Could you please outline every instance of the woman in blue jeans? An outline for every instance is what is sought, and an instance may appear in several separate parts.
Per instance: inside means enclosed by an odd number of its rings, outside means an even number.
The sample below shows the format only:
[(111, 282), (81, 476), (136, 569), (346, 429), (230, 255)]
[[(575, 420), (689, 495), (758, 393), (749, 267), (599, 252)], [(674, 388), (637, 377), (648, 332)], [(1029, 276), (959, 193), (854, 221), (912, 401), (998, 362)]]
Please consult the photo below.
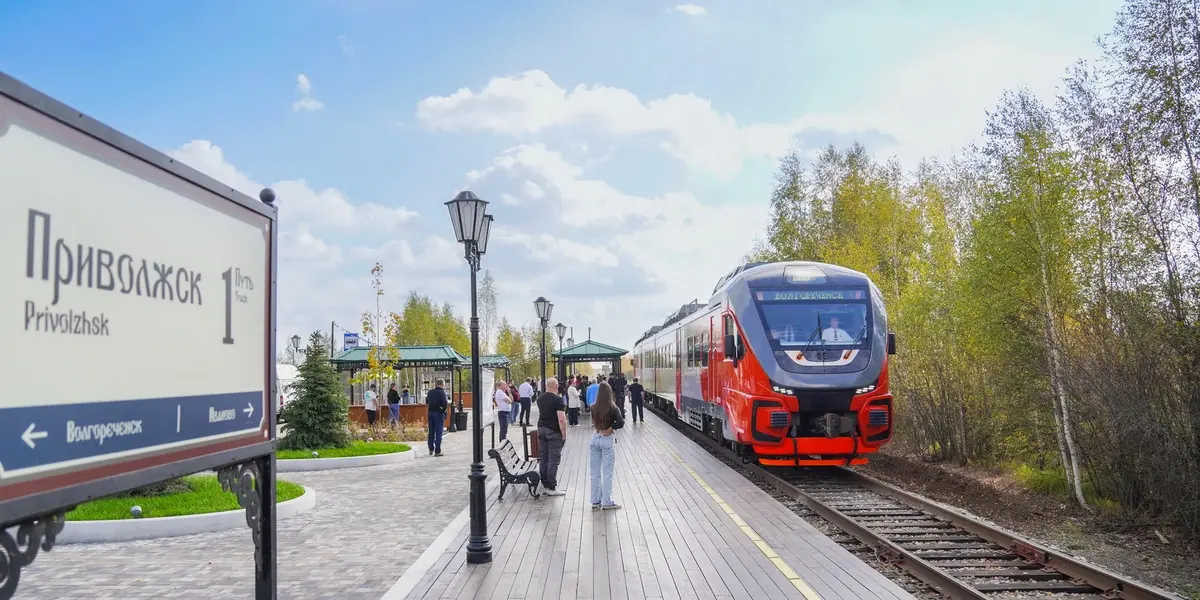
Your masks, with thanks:
[(591, 502), (593, 510), (615, 510), (621, 507), (612, 500), (612, 492), (615, 457), (615, 430), (622, 428), (625, 423), (613, 400), (613, 391), (609, 384), (601, 382), (599, 386), (595, 402), (591, 410), (593, 426), (595, 431), (589, 443), (591, 490)]

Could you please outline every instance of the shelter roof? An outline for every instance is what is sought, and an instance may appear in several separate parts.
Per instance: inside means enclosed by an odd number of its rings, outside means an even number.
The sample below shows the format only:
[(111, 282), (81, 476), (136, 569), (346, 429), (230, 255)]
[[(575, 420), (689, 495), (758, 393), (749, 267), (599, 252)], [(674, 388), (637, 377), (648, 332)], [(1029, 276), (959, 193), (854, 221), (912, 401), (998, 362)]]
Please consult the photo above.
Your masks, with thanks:
[[(381, 362), (391, 363), (396, 367), (419, 366), (448, 368), (470, 363), (465, 358), (448, 345), (427, 345), (422, 346), (380, 347), (379, 358)], [(329, 360), (339, 369), (365, 368), (368, 361), (368, 355), (372, 347), (360, 347), (347, 350)]]
[(617, 359), (625, 355), (629, 351), (591, 340), (587, 340), (565, 348), (560, 351), (551, 353), (553, 357), (572, 362), (605, 361)]

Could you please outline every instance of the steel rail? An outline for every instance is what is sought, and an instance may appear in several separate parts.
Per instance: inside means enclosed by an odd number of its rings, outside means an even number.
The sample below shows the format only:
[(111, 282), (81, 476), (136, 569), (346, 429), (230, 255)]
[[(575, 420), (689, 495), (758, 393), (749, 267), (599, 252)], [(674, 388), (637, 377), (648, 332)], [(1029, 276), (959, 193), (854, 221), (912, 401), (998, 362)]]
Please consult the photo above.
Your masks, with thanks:
[(1177, 595), (1133, 580), (1100, 567), (1071, 557), (998, 527), (967, 516), (868, 475), (847, 469), (843, 469), (854, 483), (869, 490), (935, 516), (990, 542), (1009, 549), (1015, 554), (1029, 561), (1100, 589), (1106, 597), (1130, 600), (1184, 600)]
[[(838, 474), (855, 485), (947, 522), (991, 543), (1005, 548), (1025, 560), (1096, 588), (1104, 597), (1125, 600), (1184, 600), (1174, 594), (1130, 579), (1097, 566), (1079, 560), (1018, 536), (1013, 533), (956, 512), (887, 483), (850, 469), (838, 468)], [(833, 524), (863, 544), (878, 551), (883, 558), (939, 592), (951, 598), (976, 600), (990, 598), (987, 594), (902, 547), (768, 469), (756, 464), (742, 463), (742, 468), (761, 478), (779, 491), (801, 502), (810, 510)], [(647, 402), (647, 408), (685, 434), (734, 462), (743, 460), (733, 452), (689, 425), (666, 414)]]

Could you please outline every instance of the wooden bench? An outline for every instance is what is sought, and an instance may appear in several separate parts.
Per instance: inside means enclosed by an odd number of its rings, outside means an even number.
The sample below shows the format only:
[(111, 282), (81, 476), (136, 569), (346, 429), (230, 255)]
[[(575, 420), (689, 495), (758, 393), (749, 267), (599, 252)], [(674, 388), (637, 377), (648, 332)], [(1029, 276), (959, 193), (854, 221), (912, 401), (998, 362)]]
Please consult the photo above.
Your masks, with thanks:
[(540, 483), (540, 478), (537, 459), (522, 459), (511, 442), (506, 439), (498, 448), (489, 450), (487, 454), (497, 462), (501, 484), (498, 500), (502, 500), (507, 487), (514, 484), (527, 484), (531, 495), (535, 498), (541, 497), (537, 490)]

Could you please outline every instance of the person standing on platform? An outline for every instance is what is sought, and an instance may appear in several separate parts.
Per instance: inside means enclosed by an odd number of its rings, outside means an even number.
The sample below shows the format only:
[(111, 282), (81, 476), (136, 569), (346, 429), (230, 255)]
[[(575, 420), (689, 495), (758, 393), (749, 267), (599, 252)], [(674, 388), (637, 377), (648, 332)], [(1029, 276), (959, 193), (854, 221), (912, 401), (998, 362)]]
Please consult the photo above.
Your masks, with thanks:
[(407, 386), (402, 389), (400, 397), (401, 397), (401, 403), (405, 405), (412, 404), (414, 403), (410, 391), (410, 390)]
[(511, 400), (507, 392), (508, 386), (504, 381), (500, 381), (494, 396), (494, 402), (496, 407), (500, 430), (500, 439), (503, 440), (507, 438), (507, 433), (512, 404)]
[(599, 383), (597, 397), (592, 410), (592, 423), (595, 431), (589, 443), (591, 502), (592, 510), (618, 510), (621, 506), (613, 501), (612, 495), (616, 442), (615, 431), (623, 427), (624, 421), (613, 400), (613, 389), (606, 383)]
[(516, 425), (519, 421), (520, 409), (520, 404), (519, 385), (511, 381), (508, 384), (510, 392), (510, 397), (512, 401), (512, 412), (509, 419), (510, 424)]
[(630, 399), (632, 421), (637, 423), (640, 419), (644, 424), (644, 388), (640, 383), (638, 378), (634, 376), (632, 384), (628, 386)]
[(520, 402), (519, 424), (529, 426), (530, 413), (534, 391), (532, 384), (532, 378), (526, 378), (519, 388)]
[(570, 380), (567, 384), (568, 406), (568, 422), (570, 426), (574, 426), (578, 425), (579, 419), (579, 415), (581, 404), (581, 397), (578, 380)]
[(390, 386), (387, 397), (390, 414), (390, 423), (394, 428), (399, 422), (399, 406), (401, 398), (396, 389), (396, 384), (393, 382)]
[(444, 384), (444, 379), (437, 379), (434, 387), (427, 392), (426, 402), (428, 409), (428, 422), (429, 426), (428, 447), (430, 455), (442, 457), (441, 445), (448, 403), (447, 395), (443, 388)]
[(369, 427), (374, 428), (377, 417), (377, 397), (378, 399), (377, 389), (375, 384), (371, 384), (368, 391), (364, 395), (364, 407), (367, 417)]
[(589, 408), (593, 407), (597, 399), (600, 383), (598, 378), (597, 380), (593, 382), (586, 388), (585, 397), (586, 404)]
[(610, 384), (613, 389), (615, 402), (620, 410), (623, 418), (625, 416), (625, 400), (626, 382), (623, 377), (623, 374), (611, 377)]
[(558, 380), (552, 377), (545, 381), (546, 391), (539, 395), (537, 402), (539, 413), (538, 427), (539, 467), (541, 481), (547, 496), (563, 496), (566, 492), (557, 488), (557, 473), (565, 441), (567, 421), (566, 412), (567, 407), (562, 398), (558, 393)]

